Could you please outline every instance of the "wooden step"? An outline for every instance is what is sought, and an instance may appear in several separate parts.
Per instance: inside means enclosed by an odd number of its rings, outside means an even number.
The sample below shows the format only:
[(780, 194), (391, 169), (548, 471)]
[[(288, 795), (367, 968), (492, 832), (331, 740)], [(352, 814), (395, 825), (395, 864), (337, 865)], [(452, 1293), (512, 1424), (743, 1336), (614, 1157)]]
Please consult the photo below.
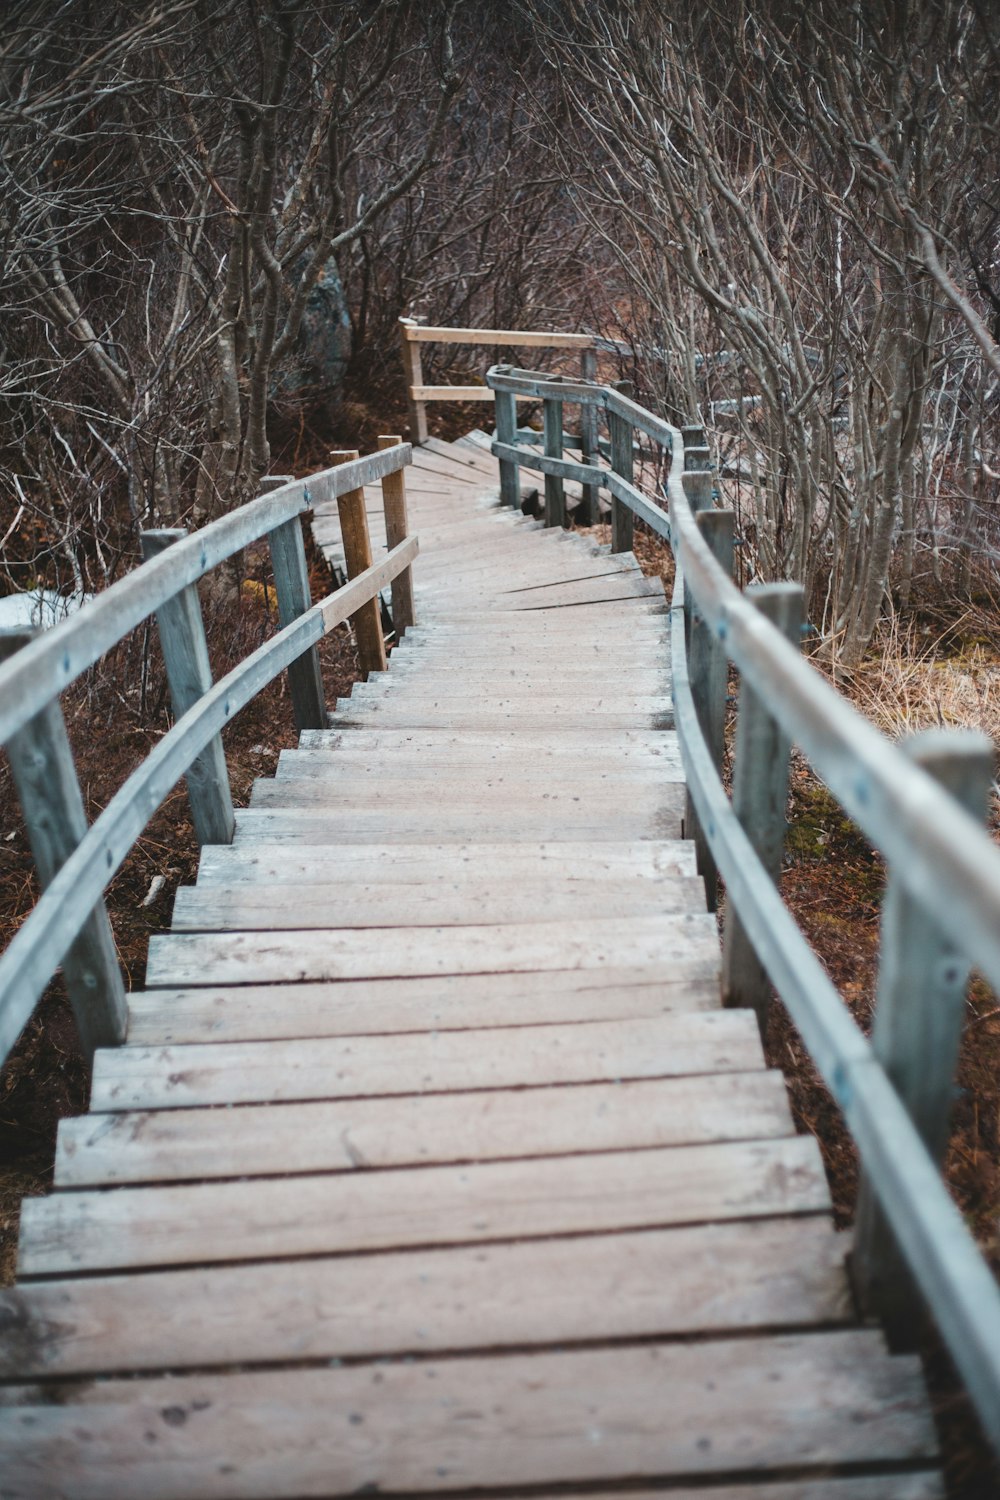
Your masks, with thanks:
[(91, 1099), (91, 1110), (164, 1109), (196, 1106), (468, 1090), (743, 1071), (764, 1065), (755, 1017), (751, 1011), (676, 1012), (653, 1018), (406, 1034), (313, 1038), (298, 1040), (143, 1048), (133, 1045), (95, 1053)]
[(190, 1494), (194, 1474), (199, 1497), (347, 1495), (369, 1490), (403, 1494), (647, 1478), (719, 1477), (794, 1468), (822, 1479), (832, 1466), (905, 1464), (934, 1457), (936, 1444), (918, 1361), (887, 1356), (879, 1334), (866, 1331), (832, 1332), (575, 1351), (468, 1357), (326, 1369), (226, 1373), (82, 1383), (49, 1399), (11, 1387), (0, 1419), (8, 1482), (15, 1494), (35, 1492), (40, 1469), (52, 1493), (72, 1493), (76, 1500), (135, 1500), (137, 1494), (166, 1500)]
[(306, 1173), (491, 1160), (790, 1136), (794, 1131), (781, 1074), (758, 1069), (750, 1072), (683, 1076), (567, 1086), (551, 1085), (447, 1094), (413, 1094), (224, 1108), (210, 1107), (94, 1114), (60, 1122), (55, 1178), (60, 1189), (113, 1185)]
[(850, 1318), (851, 1303), (843, 1264), (844, 1242), (822, 1219), (796, 1218), (467, 1247), (289, 1261), (33, 1283), (0, 1294), (0, 1318), (15, 1334), (0, 1344), (0, 1377), (61, 1376), (87, 1373), (276, 1363), (537, 1346), (626, 1338), (789, 1328), (814, 1323), (833, 1326)]
[[(707, 957), (718, 952), (717, 930), (713, 914), (686, 914), (669, 917), (622, 918), (602, 931), (591, 920), (436, 928), (348, 929), (259, 934), (159, 935), (151, 937), (146, 982), (152, 986), (195, 984), (208, 981), (234, 983), (289, 979), (345, 979), (575, 969), (595, 974), (624, 965), (649, 968), (652, 976), (683, 974), (686, 963), (702, 974)], [(308, 831), (314, 838), (319, 820), (314, 818)]]
[(440, 926), (480, 924), (486, 912), (495, 924), (572, 919), (589, 916), (599, 921), (622, 917), (706, 910), (704, 887), (700, 879), (626, 880), (613, 882), (606, 879), (562, 881), (555, 874), (547, 880), (529, 882), (498, 890), (492, 880), (470, 878), (450, 883), (431, 880), (419, 886), (404, 883), (336, 884), (238, 886), (233, 892), (216, 886), (179, 888), (174, 901), (172, 929), (178, 931), (325, 929), (334, 921), (338, 927)]
[(830, 1200), (818, 1147), (812, 1136), (469, 1164), (60, 1193), (23, 1202), (18, 1267), (20, 1277), (173, 1265), (193, 1265), (416, 1246), (505, 1241), (570, 1234), (829, 1212)]
[(700, 963), (687, 962), (674, 971), (644, 967), (604, 969), (597, 978), (588, 970), (485, 974), (423, 978), (229, 985), (199, 975), (198, 987), (154, 989), (129, 996), (129, 1040), (139, 1045), (431, 1031), (655, 1016), (683, 1010), (715, 1010), (719, 1004), (718, 952), (709, 952)]

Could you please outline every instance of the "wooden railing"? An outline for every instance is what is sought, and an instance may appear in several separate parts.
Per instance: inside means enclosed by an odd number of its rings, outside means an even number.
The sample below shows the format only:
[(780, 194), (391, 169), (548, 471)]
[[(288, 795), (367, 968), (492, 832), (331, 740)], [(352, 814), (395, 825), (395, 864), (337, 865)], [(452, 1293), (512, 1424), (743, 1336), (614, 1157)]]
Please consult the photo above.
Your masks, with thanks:
[[(103, 893), (148, 822), (179, 780), (186, 776), (193, 821), (200, 842), (231, 842), (234, 815), (220, 731), (260, 690), (287, 668), (294, 716), (299, 729), (326, 727), (317, 642), (349, 617), (354, 622), (363, 666), (385, 665), (377, 596), (392, 581), (398, 626), (413, 622), (411, 566), (419, 544), (408, 535), (402, 471), (411, 458), (411, 446), (391, 438), (372, 456), (340, 455), (341, 464), (301, 480), (271, 479), (271, 492), (189, 536), (180, 530), (143, 533), (144, 563), (81, 610), (42, 635), (0, 632), (0, 742), (7, 750), (43, 894), (0, 960), (0, 1062), (7, 1056), (58, 964), (62, 965), (84, 1050), (120, 1044), (125, 1035), (126, 1001)], [(89, 828), (58, 698), (67, 687), (155, 611), (176, 721)], [(212, 682), (197, 582), (224, 560), (265, 536), (270, 545), (280, 630), (217, 683)], [(300, 521), (303, 512), (337, 497), (351, 582), (313, 606)], [(371, 565), (363, 486), (382, 480), (390, 551)]]
[[(400, 318), (400, 327), (412, 442), (419, 445), (426, 443), (428, 436), (426, 403), (441, 401), (493, 401), (493, 393), (486, 385), (465, 386), (425, 385), (423, 375), (420, 348), (421, 343), (465, 344), (498, 348), (507, 347), (579, 350), (581, 355), (581, 376), (592, 381), (596, 375), (596, 354), (599, 347), (613, 347), (590, 334), (549, 331), (518, 331), (424, 326), (413, 319)], [(585, 450), (588, 457), (597, 450), (586, 445), (587, 433), (583, 432)]]
[[(799, 655), (803, 598), (798, 586), (782, 584), (739, 591), (732, 581), (733, 513), (714, 508), (713, 479), (701, 429), (677, 429), (611, 388), (497, 366), (486, 379), (495, 392), (497, 434), (514, 432), (514, 399), (529, 396), (545, 403), (547, 447), (542, 456), (500, 436), (494, 443), (506, 503), (517, 504), (519, 464), (545, 473), (548, 523), (561, 520), (560, 489), (567, 478), (603, 486), (612, 496), (612, 549), (628, 550), (635, 516), (672, 545), (678, 568), (670, 615), (675, 720), (688, 784), (688, 821), (713, 905), (717, 869), (726, 884), (723, 984), (726, 1004), (754, 1007), (765, 1031), (771, 984), (785, 1004), (860, 1149), (862, 1181), (852, 1261), (852, 1278), (863, 1310), (882, 1315), (899, 1343), (915, 1332), (913, 1281), (925, 1299), (995, 1445), (1000, 1449), (1000, 1291), (939, 1176), (971, 964), (1000, 991), (1000, 852), (981, 826), (994, 761), (991, 741), (976, 733), (935, 731), (895, 747)], [(781, 900), (776, 884), (783, 847), (790, 747), (796, 744), (840, 803), (887, 860), (877, 1011), (872, 1041), (867, 1041)], [(565, 405), (589, 407), (608, 421), (612, 472), (564, 459), (556, 441)], [(652, 442), (665, 468), (668, 509), (634, 484), (633, 431)], [(731, 801), (720, 778), (729, 661), (741, 674)]]

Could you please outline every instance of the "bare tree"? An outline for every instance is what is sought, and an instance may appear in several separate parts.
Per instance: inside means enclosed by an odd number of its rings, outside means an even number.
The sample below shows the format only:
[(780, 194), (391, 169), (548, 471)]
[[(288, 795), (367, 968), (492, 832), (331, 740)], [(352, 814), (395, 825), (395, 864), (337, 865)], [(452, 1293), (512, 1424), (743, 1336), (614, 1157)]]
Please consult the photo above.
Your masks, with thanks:
[[(897, 545), (907, 588), (927, 483), (925, 422), (936, 365), (946, 307), (928, 245), (951, 244), (962, 221), (969, 174), (982, 159), (984, 109), (967, 113), (959, 101), (975, 88), (981, 101), (989, 89), (973, 33), (985, 23), (970, 6), (929, 1), (906, 7), (905, 19), (879, 0), (847, 7), (826, 2), (792, 14), (772, 3), (691, 9), (628, 0), (598, 13), (580, 4), (539, 10), (540, 33), (560, 71), (576, 122), (592, 136), (594, 164), (584, 199), (593, 227), (619, 248), (643, 318), (642, 339), (671, 356), (662, 371), (645, 370), (647, 384), (668, 406), (721, 396), (739, 431), (733, 488), (758, 574), (802, 578), (828, 647), (850, 663), (864, 651), (878, 618)], [(965, 308), (951, 300), (966, 329), (983, 346)]]

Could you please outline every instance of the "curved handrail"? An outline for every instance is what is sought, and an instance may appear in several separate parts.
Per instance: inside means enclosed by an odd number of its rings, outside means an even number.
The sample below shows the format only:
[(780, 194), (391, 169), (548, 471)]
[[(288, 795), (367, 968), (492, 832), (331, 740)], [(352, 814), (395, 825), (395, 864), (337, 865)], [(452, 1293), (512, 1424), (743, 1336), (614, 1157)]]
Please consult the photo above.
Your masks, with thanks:
[[(197, 698), (126, 781), (89, 830), (63, 841), (64, 859), (50, 876), (43, 894), (0, 959), (0, 1062), (15, 1042), (56, 966), (63, 961), (95, 911), (109, 930), (101, 898), (107, 886), (158, 807), (228, 721), (267, 684), (316, 645), (325, 633), (355, 614), (411, 565), (419, 547), (416, 537), (405, 537), (385, 557), (315, 606), (295, 603), (296, 618)], [(288, 483), (189, 536), (177, 540), (50, 631), (25, 644), (0, 667), (0, 741), (13, 751), (20, 731), (40, 722), (68, 685), (152, 613), (162, 609), (226, 558), (267, 535), (274, 549), (283, 528), (323, 500), (348, 495), (363, 507), (363, 486), (401, 470), (411, 459), (411, 445), (399, 442), (369, 455)], [(87, 995), (107, 1018), (103, 1038), (122, 1038), (124, 998), (112, 947), (83, 987), (99, 989), (100, 995)], [(64, 744), (62, 774), (72, 781), (75, 775), (58, 710), (54, 709)], [(301, 571), (305, 575), (305, 559), (296, 525)], [(38, 822), (55, 821), (47, 804)]]
[[(674, 711), (688, 787), (713, 857), (726, 880), (728, 909), (735, 912), (850, 1128), (880, 1203), (994, 1443), (1000, 1448), (1000, 1293), (915, 1126), (882, 1066), (788, 911), (725, 792), (703, 732), (688, 677), (684, 593), (689, 590), (704, 624), (861, 828), (889, 858), (894, 876), (995, 984), (1000, 987), (1000, 849), (948, 792), (889, 742), (828, 684), (726, 576), (701, 533), (683, 485), (684, 450), (681, 432), (612, 389), (494, 367), (486, 381), (496, 391), (599, 407), (617, 414), (671, 452), (666, 486), (668, 515), (621, 475), (595, 469), (593, 478), (672, 544), (677, 562), (671, 625)], [(546, 472), (573, 478), (578, 466), (548, 456)], [(516, 445), (494, 442), (493, 451), (503, 462), (522, 462)]]
[(331, 629), (347, 619), (411, 564), (419, 548), (416, 537), (409, 537), (388, 553), (387, 557), (314, 606), (259, 647), (219, 681), (178, 720), (119, 789), (49, 885), (0, 958), (0, 996), (7, 997), (0, 1011), (0, 1057), (6, 1055), (31, 1013), (54, 968), (53, 953), (61, 955), (71, 943), (141, 833), (200, 751), (256, 694)]
[[(529, 384), (532, 395), (572, 403), (583, 401), (624, 417), (673, 454), (667, 485), (669, 516), (621, 476), (594, 468), (593, 478), (674, 546), (702, 618), (749, 683), (767, 699), (771, 712), (804, 753), (852, 818), (898, 870), (898, 876), (916, 900), (933, 907), (938, 921), (955, 929), (958, 942), (995, 988), (1000, 989), (1000, 851), (976, 821), (924, 771), (902, 754), (834, 689), (739, 591), (717, 563), (699, 531), (682, 483), (683, 445), (680, 431), (609, 387), (590, 386), (531, 375), (527, 381), (505, 367), (493, 367), (486, 377), (492, 389), (512, 391)], [(571, 478), (579, 465), (548, 459), (551, 469)], [(493, 443), (495, 455), (505, 459), (512, 447)]]
[(80, 610), (46, 631), (0, 667), (0, 744), (4, 743), (110, 649), (183, 588), (195, 582), (220, 563), (284, 523), (333, 498), (372, 483), (411, 462), (412, 445), (403, 443), (287, 484), (202, 528), (126, 575)]

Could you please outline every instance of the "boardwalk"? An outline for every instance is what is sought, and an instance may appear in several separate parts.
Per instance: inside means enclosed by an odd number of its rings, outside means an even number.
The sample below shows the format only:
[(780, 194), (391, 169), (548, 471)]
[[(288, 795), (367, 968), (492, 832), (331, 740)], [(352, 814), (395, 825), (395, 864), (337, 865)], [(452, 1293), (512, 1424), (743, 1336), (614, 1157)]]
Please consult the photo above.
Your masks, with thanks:
[[(231, 847), (205, 847), (197, 887), (178, 893), (172, 933), (151, 943), (147, 992), (131, 997), (128, 1045), (98, 1054), (90, 1114), (61, 1127), (54, 1194), (24, 1204), (19, 1288), (4, 1298), (0, 1495), (107, 1500), (517, 1490), (642, 1495), (637, 1483), (685, 1500), (926, 1500), (940, 1496), (934, 1436), (918, 1362), (888, 1355), (880, 1332), (856, 1326), (817, 1143), (795, 1134), (781, 1077), (766, 1068), (752, 1013), (718, 1009), (718, 934), (681, 829), (683, 778), (671, 723), (665, 600), (631, 560), (496, 509), (496, 464), (473, 445), (430, 442), (406, 477), (413, 529), (420, 534), (416, 627), (377, 674), (256, 786)], [(336, 515), (316, 517), (317, 539), (336, 555)]]

